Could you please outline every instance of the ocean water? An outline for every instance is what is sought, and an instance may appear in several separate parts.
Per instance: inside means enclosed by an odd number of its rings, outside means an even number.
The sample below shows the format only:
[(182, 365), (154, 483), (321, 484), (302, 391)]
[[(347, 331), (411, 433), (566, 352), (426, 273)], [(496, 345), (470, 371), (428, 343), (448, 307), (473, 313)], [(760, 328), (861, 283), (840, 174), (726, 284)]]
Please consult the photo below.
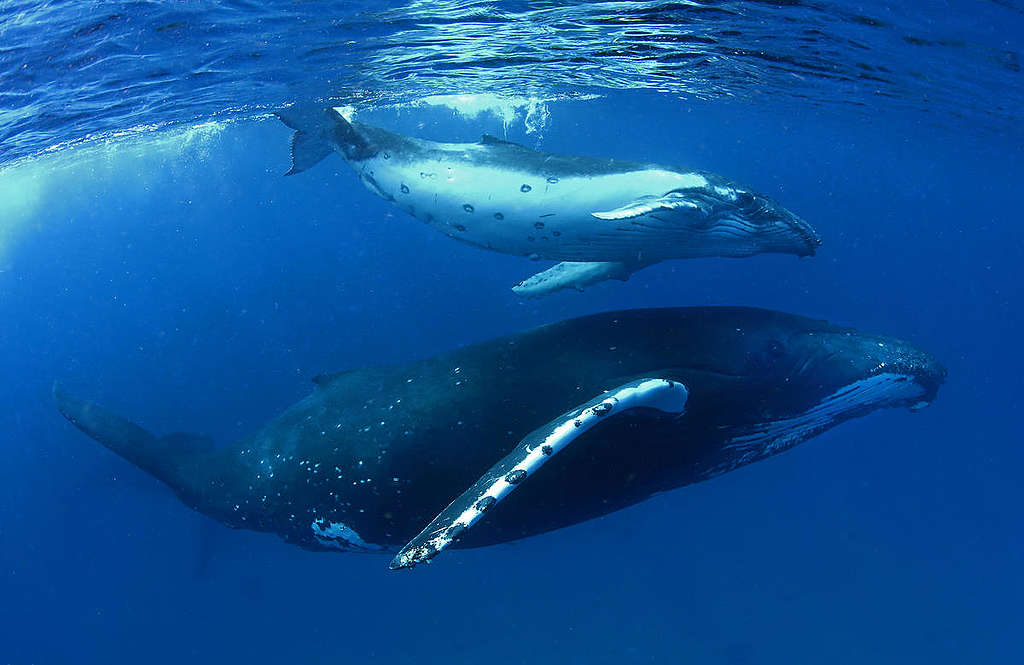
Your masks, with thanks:
[[(1022, 405), (1024, 108), (1024, 7), (1015, 2), (729, 2), (415, 2), (0, 3), (0, 497), (0, 664), (121, 663), (787, 663), (1016, 663), (1022, 660), (1024, 568)], [(450, 552), (411, 573), (390, 573), (385, 556), (305, 552), (266, 534), (229, 530), (185, 508), (157, 482), (81, 434), (57, 414), (50, 393), (54, 379), (158, 432), (202, 432), (227, 445), (309, 392), (316, 373), (403, 361), (568, 317), (623, 307), (741, 304), (785, 310), (911, 340), (943, 361), (950, 374), (935, 403), (921, 412), (888, 409), (846, 423), (787, 453), (587, 523), (508, 545)], [(664, 262), (619, 282), (523, 301), (509, 287), (538, 270), (538, 264), (456, 243), (371, 195), (336, 154), (308, 172), (286, 178), (289, 131), (268, 113), (286, 104), (309, 102), (353, 107), (361, 120), (427, 139), (473, 141), (484, 131), (548, 151), (649, 160), (718, 172), (776, 198), (813, 224), (825, 241), (816, 257), (765, 256)]]

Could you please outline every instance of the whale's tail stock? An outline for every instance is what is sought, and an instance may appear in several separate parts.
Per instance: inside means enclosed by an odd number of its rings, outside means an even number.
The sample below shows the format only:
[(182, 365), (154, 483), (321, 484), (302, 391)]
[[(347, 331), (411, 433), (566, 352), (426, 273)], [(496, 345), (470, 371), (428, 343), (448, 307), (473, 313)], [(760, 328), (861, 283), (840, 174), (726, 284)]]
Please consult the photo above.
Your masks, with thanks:
[(291, 168), (284, 175), (290, 175), (304, 171), (318, 163), (334, 151), (338, 151), (347, 159), (354, 160), (365, 159), (375, 154), (376, 150), (354, 125), (349, 122), (338, 110), (331, 108), (292, 106), (274, 113), (284, 124), (295, 131), (291, 139)]
[(53, 395), (59, 411), (80, 430), (126, 460), (160, 480), (174, 491), (184, 503), (209, 515), (199, 498), (212, 478), (212, 470), (218, 466), (210, 463), (217, 452), (211, 439), (197, 435), (177, 433), (160, 437), (96, 404), (73, 397), (57, 381), (53, 388)]

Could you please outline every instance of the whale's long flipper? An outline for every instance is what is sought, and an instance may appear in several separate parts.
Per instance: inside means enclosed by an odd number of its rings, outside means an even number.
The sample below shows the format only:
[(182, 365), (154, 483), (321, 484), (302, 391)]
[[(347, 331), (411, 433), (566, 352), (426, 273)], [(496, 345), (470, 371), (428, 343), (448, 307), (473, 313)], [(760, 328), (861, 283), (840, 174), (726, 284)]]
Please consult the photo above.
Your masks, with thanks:
[(626, 281), (637, 270), (651, 264), (647, 263), (597, 262), (563, 262), (530, 277), (513, 287), (513, 291), (518, 295), (525, 297), (538, 297), (550, 294), (563, 289), (573, 289), (580, 291), (593, 284), (612, 279)]
[(688, 397), (688, 391), (681, 383), (661, 378), (646, 378), (622, 385), (567, 412), (526, 436), (515, 449), (491, 468), (471, 487), (459, 496), (422, 531), (399, 551), (390, 564), (391, 569), (409, 568), (432, 559), (478, 521), (488, 509), (505, 497), (555, 455), (588, 430), (613, 415), (637, 408), (651, 409), (674, 417), (682, 414)]

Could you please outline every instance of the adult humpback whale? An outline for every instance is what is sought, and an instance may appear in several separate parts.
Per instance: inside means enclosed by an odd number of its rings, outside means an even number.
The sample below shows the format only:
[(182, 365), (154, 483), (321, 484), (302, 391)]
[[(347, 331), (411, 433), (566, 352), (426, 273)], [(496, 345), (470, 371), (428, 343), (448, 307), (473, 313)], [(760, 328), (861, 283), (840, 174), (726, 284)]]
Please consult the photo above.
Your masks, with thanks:
[(785, 450), (850, 418), (884, 407), (922, 407), (933, 400), (946, 372), (933, 358), (905, 342), (773, 311), (726, 307), (628, 310), (571, 319), (398, 366), (362, 369), (317, 377), (315, 391), (251, 436), (229, 447), (211, 451), (202, 438), (178, 434), (159, 438), (96, 405), (75, 399), (55, 387), (58, 409), (81, 430), (170, 486), (185, 504), (229, 526), (277, 533), (287, 541), (313, 550), (392, 551), (405, 544), (392, 561), (392, 568), (408, 567), (429, 559), (461, 536), (457, 546), (473, 547), (508, 541), (563, 527), (629, 506), (656, 493), (706, 479)]
[(293, 130), (291, 175), (309, 168), (334, 151), (339, 152), (373, 192), (450, 237), (502, 253), (563, 262), (522, 282), (513, 289), (522, 295), (541, 295), (565, 288), (580, 288), (609, 279), (625, 280), (634, 271), (665, 259), (707, 257), (743, 257), (766, 252), (812, 255), (821, 241), (809, 224), (770, 199), (712, 173), (674, 169), (654, 164), (544, 153), (487, 135), (478, 143), (438, 143), (404, 136), (358, 122), (348, 122), (337, 109), (312, 111), (292, 108), (276, 115)]

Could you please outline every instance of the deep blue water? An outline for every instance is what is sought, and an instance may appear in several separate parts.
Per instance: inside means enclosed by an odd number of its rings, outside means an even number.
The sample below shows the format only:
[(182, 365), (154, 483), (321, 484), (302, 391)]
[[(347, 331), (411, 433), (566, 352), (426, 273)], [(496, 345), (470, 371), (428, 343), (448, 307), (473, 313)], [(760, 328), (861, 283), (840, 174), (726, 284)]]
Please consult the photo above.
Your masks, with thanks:
[[(0, 11), (0, 292), (0, 663), (364, 662), (511, 663), (1012, 663), (1021, 661), (1024, 548), (1021, 434), (1024, 232), (1019, 211), (1024, 155), (1020, 67), (1024, 17), (1014, 3), (612, 3), (588, 8), (550, 3), (262, 3), (3, 3)], [(843, 425), (785, 454), (585, 524), (509, 545), (451, 552), (410, 574), (391, 573), (385, 556), (306, 553), (265, 534), (230, 531), (186, 509), (158, 483), (76, 431), (54, 409), (49, 389), (55, 379), (159, 432), (194, 431), (232, 442), (309, 392), (313, 375), (373, 363), (399, 362), (563, 318), (619, 307), (743, 304), (781, 309), (912, 340), (947, 365), (950, 377), (930, 409), (880, 411)], [(825, 243), (816, 257), (769, 256), (665, 262), (620, 282), (523, 301), (508, 288), (537, 270), (537, 264), (455, 243), (368, 193), (336, 155), (306, 173), (286, 178), (288, 129), (263, 115), (277, 105), (312, 99), (354, 104), (367, 121), (426, 138), (470, 141), (486, 131), (550, 151), (657, 160), (716, 171), (776, 198), (816, 226)], [(460, 115), (416, 100), (455, 93), (486, 93), (506, 102), (505, 114)]]

